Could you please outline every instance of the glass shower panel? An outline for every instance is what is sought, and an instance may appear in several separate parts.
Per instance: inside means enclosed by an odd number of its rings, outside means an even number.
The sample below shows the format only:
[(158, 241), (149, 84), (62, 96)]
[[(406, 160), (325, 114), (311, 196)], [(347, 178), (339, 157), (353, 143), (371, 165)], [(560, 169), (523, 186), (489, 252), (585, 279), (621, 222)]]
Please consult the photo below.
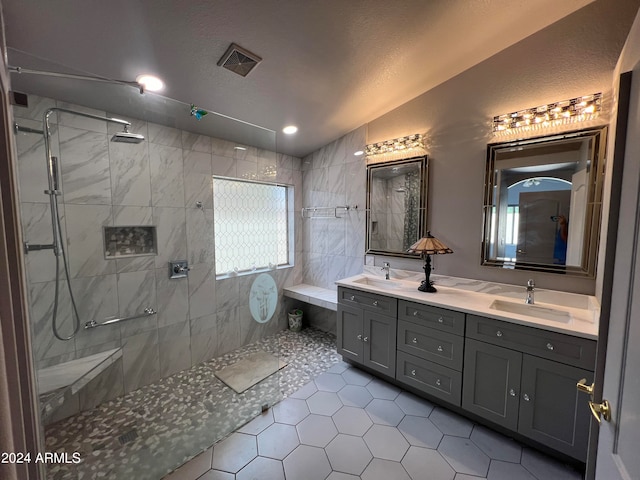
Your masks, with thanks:
[[(281, 293), (291, 274), (291, 268), (268, 268), (229, 275), (216, 275), (214, 223), (213, 175), (272, 183), (293, 175), (278, 170), (275, 132), (210, 112), (195, 118), (191, 105), (121, 85), (23, 74), (12, 79), (12, 88), (29, 94), (29, 108), (14, 106), (15, 123), (33, 130), (43, 130), (42, 113), (53, 107), (72, 111), (51, 114), (51, 151), (57, 159), (63, 193), (57, 200), (70, 285), (77, 303), (78, 319), (74, 318), (62, 257), (58, 269), (60, 295), (56, 315), (63, 335), (72, 334), (75, 320), (81, 327), (69, 342), (54, 338), (51, 325), (56, 278), (55, 256), (50, 248), (25, 254), (34, 363), (37, 367), (45, 443), (41, 452), (78, 453), (80, 461), (47, 465), (47, 479), (103, 478), (159, 479), (283, 399), (281, 339), (287, 324)], [(25, 240), (36, 244), (50, 243), (53, 229), (48, 198), (41, 193), (47, 186), (44, 135), (25, 131), (16, 132), (22, 223)], [(71, 112), (123, 119), (131, 123), (130, 131), (146, 137), (141, 143), (123, 143), (110, 141), (123, 126)], [(48, 61), (45, 65), (21, 52), (9, 51), (9, 64), (52, 71), (69, 71)], [(155, 247), (137, 255), (142, 237), (126, 233), (152, 228)], [(116, 227), (121, 255), (108, 255), (106, 228)], [(175, 262), (185, 275), (170, 278), (169, 262)], [(287, 222), (293, 222), (293, 201), (287, 203)]]

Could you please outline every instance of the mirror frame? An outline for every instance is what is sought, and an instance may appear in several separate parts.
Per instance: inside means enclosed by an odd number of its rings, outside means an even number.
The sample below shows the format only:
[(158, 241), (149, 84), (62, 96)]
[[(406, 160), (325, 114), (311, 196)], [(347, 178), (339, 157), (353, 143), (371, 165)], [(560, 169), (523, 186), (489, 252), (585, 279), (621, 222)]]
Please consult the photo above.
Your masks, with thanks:
[(366, 210), (366, 245), (365, 250), (366, 254), (381, 255), (397, 257), (416, 258), (420, 258), (420, 254), (408, 253), (404, 251), (399, 251), (383, 249), (376, 249), (371, 247), (371, 187), (374, 174), (378, 169), (414, 163), (419, 164), (421, 169), (420, 178), (420, 189), (419, 214), (418, 237), (416, 241), (425, 236), (427, 221), (427, 198), (428, 176), (428, 156), (424, 155), (395, 161), (367, 164)]
[[(590, 278), (595, 278), (599, 243), (602, 208), (604, 173), (606, 161), (607, 125), (586, 129), (514, 141), (488, 144), (485, 177), (483, 208), (483, 232), (481, 265), (490, 266), (512, 269), (530, 270)], [(529, 149), (580, 138), (591, 138), (593, 142), (593, 154), (588, 176), (589, 188), (587, 195), (587, 209), (585, 221), (583, 249), (581, 265), (560, 265), (493, 258), (489, 257), (492, 211), (494, 200), (496, 180), (495, 169), (496, 157), (500, 151), (515, 149)]]

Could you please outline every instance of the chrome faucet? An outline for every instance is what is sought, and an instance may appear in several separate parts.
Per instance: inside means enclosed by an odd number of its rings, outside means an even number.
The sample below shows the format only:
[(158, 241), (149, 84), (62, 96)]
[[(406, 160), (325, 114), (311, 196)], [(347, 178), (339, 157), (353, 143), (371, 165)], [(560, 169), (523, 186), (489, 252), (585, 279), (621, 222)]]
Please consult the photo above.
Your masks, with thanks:
[(388, 262), (384, 262), (382, 268), (380, 269), (385, 271), (385, 279), (388, 280), (390, 279), (390, 263)]
[(526, 295), (525, 302), (527, 304), (534, 304), (534, 292), (535, 284), (533, 279), (529, 279), (527, 283)]

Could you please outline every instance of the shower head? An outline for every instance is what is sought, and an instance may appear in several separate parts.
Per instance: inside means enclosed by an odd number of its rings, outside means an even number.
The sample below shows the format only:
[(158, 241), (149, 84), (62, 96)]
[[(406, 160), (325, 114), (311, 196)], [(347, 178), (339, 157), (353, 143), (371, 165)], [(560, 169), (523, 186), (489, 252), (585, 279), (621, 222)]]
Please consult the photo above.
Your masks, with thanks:
[(111, 139), (112, 142), (118, 142), (125, 143), (136, 144), (140, 143), (145, 140), (144, 136), (140, 134), (132, 133), (128, 132), (128, 125), (125, 125), (123, 132), (118, 132), (113, 135)]

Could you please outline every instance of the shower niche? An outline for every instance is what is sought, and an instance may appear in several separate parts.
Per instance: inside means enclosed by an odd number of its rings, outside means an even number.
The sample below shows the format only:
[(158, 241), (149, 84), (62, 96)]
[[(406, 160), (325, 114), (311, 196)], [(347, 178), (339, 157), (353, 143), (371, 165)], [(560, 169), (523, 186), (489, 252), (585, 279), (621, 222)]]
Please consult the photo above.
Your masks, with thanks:
[(155, 226), (106, 226), (104, 229), (104, 235), (105, 257), (107, 259), (157, 255), (157, 235)]

